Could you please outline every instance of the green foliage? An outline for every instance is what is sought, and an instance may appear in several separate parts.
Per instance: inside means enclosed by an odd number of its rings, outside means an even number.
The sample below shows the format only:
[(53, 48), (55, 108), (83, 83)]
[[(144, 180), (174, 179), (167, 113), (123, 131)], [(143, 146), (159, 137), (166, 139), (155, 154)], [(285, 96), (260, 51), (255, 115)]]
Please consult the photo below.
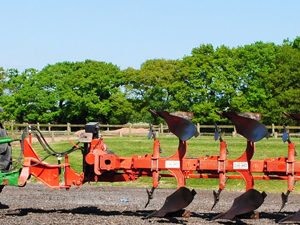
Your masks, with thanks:
[(276, 55), (276, 63), (277, 67), (275, 71), (271, 74), (269, 76), (265, 77), (266, 89), (272, 97), (272, 100), (266, 103), (266, 115), (269, 115), (268, 122), (274, 122), (282, 120), (279, 113), (284, 111), (292, 113), (299, 113), (300, 97), (300, 50), (296, 49), (291, 46), (284, 46), (279, 49)]
[(141, 121), (144, 118), (150, 119), (148, 109), (165, 110), (175, 110), (174, 106), (175, 102), (179, 102), (174, 97), (174, 92), (176, 92), (177, 72), (178, 65), (178, 61), (174, 60), (154, 59), (156, 60), (148, 60), (142, 65), (140, 70), (136, 70), (131, 68), (123, 71), (124, 76), (126, 81), (126, 95), (128, 99), (132, 102), (134, 107), (137, 112), (141, 112), (137, 119)]
[(0, 68), (0, 93), (2, 96), (3, 92), (3, 87), (5, 72), (4, 70), (1, 66)]
[(194, 113), (194, 122), (206, 123), (228, 123), (216, 112), (226, 110), (263, 113), (263, 123), (285, 123), (286, 121), (282, 116), (283, 111), (299, 113), (300, 79), (300, 36), (292, 40), (284, 40), (282, 45), (259, 42), (234, 48), (223, 46), (215, 48), (210, 44), (202, 45), (191, 50), (191, 54), (178, 60), (154, 59), (145, 61), (139, 69), (128, 68), (122, 71), (116, 66), (110, 63), (87, 60), (83, 62), (62, 62), (47, 66), (40, 71), (33, 69), (27, 69), (22, 72), (12, 69), (5, 70), (0, 67), (0, 104), (5, 110), (1, 115), (2, 119), (15, 120), (19, 122), (64, 123), (83, 123), (94, 120), (102, 123), (121, 124), (132, 122), (162, 122), (150, 116), (149, 109), (173, 111), (188, 111)]
[[(98, 121), (105, 123), (109, 122), (120, 123), (127, 122), (132, 110), (131, 103), (127, 101), (120, 88), (123, 83), (123, 80), (119, 68), (111, 64), (87, 60), (84, 62), (65, 62), (47, 66), (39, 72), (32, 70), (27, 70), (21, 74), (13, 70), (7, 72), (7, 94), (2, 97), (1, 101), (7, 112), (13, 112), (13, 118), (21, 122), (51, 122), (64, 123), (68, 122), (77, 123), (84, 123), (91, 120)], [(119, 109), (119, 105), (126, 106), (126, 109)]]

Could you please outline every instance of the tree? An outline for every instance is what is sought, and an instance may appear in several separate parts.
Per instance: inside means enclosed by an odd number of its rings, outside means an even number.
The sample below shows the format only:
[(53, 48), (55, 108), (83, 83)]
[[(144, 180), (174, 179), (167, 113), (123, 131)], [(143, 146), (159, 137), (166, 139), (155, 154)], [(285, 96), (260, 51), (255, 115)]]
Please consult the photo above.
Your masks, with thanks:
[[(236, 67), (239, 74), (239, 87), (237, 91), (235, 96), (232, 96), (231, 107), (233, 110), (253, 112), (259, 112), (263, 114), (267, 111), (266, 106), (271, 98), (272, 98), (270, 92), (267, 91), (265, 77), (270, 77), (276, 69), (276, 61), (275, 63), (276, 52), (278, 51), (278, 47), (272, 43), (267, 43), (257, 42), (257, 43), (238, 48), (237, 51), (237, 60)], [(265, 119), (266, 117), (262, 117)]]
[(154, 59), (145, 61), (139, 69), (128, 68), (122, 71), (114, 64), (87, 60), (83, 62), (62, 62), (47, 66), (40, 71), (33, 69), (27, 69), (21, 73), (14, 69), (5, 70), (0, 67), (0, 94), (0, 103), (5, 110), (1, 115), (6, 119), (14, 119), (20, 122), (30, 122), (83, 123), (93, 120), (105, 123), (154, 122), (148, 109), (174, 111), (187, 111), (195, 113), (194, 122), (206, 123), (225, 122), (225, 120), (219, 116), (218, 111), (227, 110), (245, 112), (262, 112), (264, 123), (283, 123), (282, 111), (299, 112), (300, 46), (300, 36), (293, 41), (285, 40), (282, 45), (259, 42), (234, 48), (223, 46), (215, 48), (210, 44), (202, 45), (193, 49), (190, 55), (178, 60)]
[[(110, 119), (112, 111), (110, 97), (118, 93), (121, 95), (120, 87), (123, 83), (120, 71), (118, 67), (109, 63), (87, 60), (83, 62), (70, 63), (70, 62), (59, 63), (52, 66), (48, 66), (41, 71), (38, 75), (43, 90), (54, 94), (56, 98), (55, 110), (59, 112), (55, 120), (59, 122), (86, 123), (85, 122), (93, 120), (107, 123)], [(115, 120), (117, 122), (121, 121)]]
[(3, 68), (1, 66), (0, 69), (0, 95), (4, 94), (3, 93), (4, 86), (3, 88), (4, 81), (5, 73), (5, 72)]
[(3, 117), (6, 119), (12, 119), (23, 122), (24, 121), (29, 121), (40, 113), (44, 109), (37, 106), (35, 102), (40, 98), (38, 94), (39, 90), (35, 83), (33, 78), (36, 74), (38, 70), (32, 69), (26, 69), (23, 73), (19, 74), (18, 70), (12, 69), (8, 69), (5, 74), (4, 93), (1, 97), (1, 103), (4, 109)]
[(141, 121), (148, 122), (152, 120), (150, 113), (148, 111), (149, 109), (162, 110), (176, 110), (176, 105), (174, 105), (174, 97), (173, 93), (174, 87), (174, 83), (176, 83), (176, 75), (178, 64), (178, 60), (153, 59), (155, 60), (148, 60), (142, 64), (140, 70), (136, 70), (132, 68), (129, 68), (123, 71), (126, 82), (125, 88), (127, 97), (133, 105), (136, 111), (134, 121)]
[(181, 88), (177, 95), (179, 95), (183, 103), (184, 109), (186, 111), (194, 112), (195, 116), (194, 121), (202, 123), (211, 122), (215, 120), (217, 107), (216, 106), (216, 99), (218, 95), (214, 92), (212, 84), (215, 80), (213, 75), (215, 71), (214, 65), (213, 64), (215, 51), (212, 45), (201, 45), (200, 47), (193, 49), (191, 55), (183, 58), (181, 66), (179, 70), (180, 78), (182, 87)]
[(270, 95), (271, 97), (267, 103), (265, 113), (268, 118), (267, 123), (274, 123), (283, 122), (282, 112), (299, 113), (300, 97), (300, 51), (292, 46), (285, 45), (278, 49), (276, 56), (276, 63), (277, 67), (271, 75), (265, 77), (266, 90)]
[[(1, 102), (5, 105), (12, 118), (20, 122), (51, 122), (64, 123), (68, 122), (75, 123), (84, 123), (91, 120), (98, 121), (105, 123), (112, 121), (117, 123), (124, 122), (124, 118), (128, 118), (128, 115), (123, 115), (123, 119), (119, 118), (112, 118), (115, 103), (112, 97), (117, 95), (119, 100), (123, 96), (124, 103), (126, 106), (126, 100), (120, 88), (123, 81), (119, 68), (114, 65), (106, 63), (87, 60), (84, 62), (65, 62), (47, 66), (39, 72), (35, 70), (26, 70), (20, 74), (14, 70), (8, 71), (7, 76), (8, 80), (6, 84), (8, 94), (3, 97)], [(127, 103), (127, 109), (124, 113), (130, 114), (130, 107)]]

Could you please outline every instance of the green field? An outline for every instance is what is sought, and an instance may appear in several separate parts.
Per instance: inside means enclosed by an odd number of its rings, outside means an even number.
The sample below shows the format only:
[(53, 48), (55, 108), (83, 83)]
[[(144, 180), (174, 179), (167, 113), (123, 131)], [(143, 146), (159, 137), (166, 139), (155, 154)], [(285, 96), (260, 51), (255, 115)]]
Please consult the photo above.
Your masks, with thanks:
[[(105, 142), (108, 146), (109, 150), (120, 156), (125, 156), (151, 154), (152, 150), (153, 140), (149, 140), (145, 137), (122, 137), (106, 138), (104, 137)], [(215, 142), (211, 136), (202, 136), (188, 140), (188, 157), (198, 157), (208, 155), (218, 155), (219, 151), (219, 141)], [(287, 143), (283, 143), (281, 139), (269, 138), (271, 139), (264, 139), (256, 143), (256, 152), (253, 159), (261, 159), (273, 157), (287, 156)], [(226, 137), (225, 139), (228, 145), (229, 154), (227, 158), (234, 159), (240, 156), (245, 149), (246, 145), (246, 139), (239, 137)], [(271, 192), (285, 192), (287, 187), (287, 181), (255, 181), (255, 188), (259, 190), (263, 190)], [(186, 184), (190, 187), (202, 189), (218, 189), (218, 180), (214, 179), (189, 179)], [(161, 137), (159, 138), (163, 152), (162, 152), (161, 156), (169, 156), (173, 154), (177, 148), (178, 144), (178, 139), (174, 137)], [(151, 178), (142, 178), (137, 181), (126, 183), (99, 183), (96, 185), (119, 185), (128, 186), (151, 187), (152, 183)], [(72, 166), (76, 171), (81, 172), (82, 162), (82, 156), (80, 151), (68, 155)], [(226, 188), (228, 190), (244, 190), (244, 184), (243, 180), (228, 180)], [(68, 149), (72, 146), (69, 142), (51, 143), (52, 148), (58, 151), (62, 151)], [(176, 187), (175, 178), (163, 178), (160, 182), (160, 187)], [(34, 143), (34, 148), (38, 151), (42, 158), (47, 155), (45, 152), (40, 151), (41, 147)], [(14, 158), (16, 158), (19, 153), (19, 147), (14, 145)], [(300, 138), (292, 138), (293, 142), (300, 147)], [(47, 162), (56, 163), (55, 157), (47, 158)], [(300, 187), (296, 186), (296, 192), (300, 192)]]

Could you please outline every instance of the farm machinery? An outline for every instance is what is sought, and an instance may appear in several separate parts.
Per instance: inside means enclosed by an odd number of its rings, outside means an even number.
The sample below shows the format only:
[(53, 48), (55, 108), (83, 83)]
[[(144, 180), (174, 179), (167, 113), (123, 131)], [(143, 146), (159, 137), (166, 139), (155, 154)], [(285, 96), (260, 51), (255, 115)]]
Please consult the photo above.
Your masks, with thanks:
[[(246, 114), (231, 112), (225, 112), (219, 113), (224, 117), (228, 118), (235, 126), (238, 133), (246, 138), (246, 148), (238, 159), (227, 159), (227, 143), (222, 137), (220, 129), (216, 125), (214, 138), (219, 141), (219, 155), (209, 156), (203, 156), (196, 158), (187, 157), (188, 146), (187, 141), (198, 134), (196, 127), (190, 120), (173, 115), (165, 111), (151, 111), (154, 116), (163, 118), (167, 124), (170, 132), (177, 136), (179, 140), (178, 148), (171, 157), (160, 157), (160, 143), (154, 131), (150, 129), (149, 137), (153, 137), (153, 154), (137, 155), (129, 157), (120, 157), (109, 150), (103, 139), (99, 134), (100, 127), (98, 123), (94, 122), (86, 124), (84, 133), (80, 135), (79, 142), (64, 152), (58, 152), (51, 148), (39, 130), (29, 125), (22, 133), (20, 140), (22, 154), (19, 161), (23, 164), (19, 170), (11, 169), (11, 151), (10, 142), (15, 141), (7, 136), (5, 132), (1, 133), (0, 143), (4, 150), (0, 149), (1, 157), (0, 190), (6, 185), (18, 186), (23, 187), (32, 176), (47, 186), (54, 189), (68, 189), (74, 186), (79, 187), (88, 182), (121, 182), (134, 181), (141, 177), (146, 176), (152, 178), (152, 188), (146, 192), (148, 198), (145, 208), (154, 196), (155, 189), (159, 186), (160, 180), (165, 177), (172, 177), (176, 179), (177, 189), (174, 193), (167, 197), (165, 203), (161, 208), (146, 216), (146, 218), (171, 216), (185, 208), (193, 201), (196, 191), (186, 188), (186, 180), (191, 178), (198, 179), (219, 179), (219, 189), (213, 191), (214, 202), (212, 210), (219, 201), (228, 179), (244, 179), (246, 192), (234, 200), (232, 207), (228, 210), (215, 216), (212, 220), (233, 220), (240, 215), (251, 214), (262, 205), (266, 196), (266, 192), (260, 192), (255, 189), (255, 180), (287, 180), (287, 192), (282, 194), (282, 203), (280, 210), (286, 205), (290, 193), (294, 190), (295, 182), (300, 179), (300, 161), (296, 161), (296, 154), (295, 145), (284, 128), (283, 141), (288, 143), (288, 152), (286, 157), (271, 158), (260, 160), (252, 159), (256, 150), (254, 143), (268, 136), (268, 132), (265, 126), (255, 119)], [(82, 151), (82, 173), (78, 173), (71, 168), (68, 155), (75, 151)], [(32, 147), (32, 137), (36, 138), (47, 153), (47, 157), (41, 158)], [(281, 221), (300, 221), (300, 211), (294, 215), (285, 218)], [(58, 164), (49, 164), (44, 161), (49, 156), (57, 156)], [(299, 121), (300, 114), (285, 114)]]

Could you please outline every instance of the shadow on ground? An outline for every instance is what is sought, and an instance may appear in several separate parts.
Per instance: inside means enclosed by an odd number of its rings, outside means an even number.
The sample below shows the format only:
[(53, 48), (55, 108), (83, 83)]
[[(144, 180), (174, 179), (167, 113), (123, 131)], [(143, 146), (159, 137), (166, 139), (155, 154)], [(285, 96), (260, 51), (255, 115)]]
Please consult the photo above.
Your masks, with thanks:
[[(31, 213), (42, 214), (60, 213), (63, 214), (76, 214), (100, 216), (104, 216), (108, 217), (113, 216), (120, 216), (139, 217), (144, 220), (147, 215), (153, 212), (153, 210), (147, 210), (127, 211), (129, 210), (121, 211), (103, 211), (96, 207), (91, 206), (89, 207), (79, 207), (71, 209), (46, 209), (26, 208), (22, 208), (13, 210), (9, 210), (1, 215), (8, 216), (25, 216)], [(258, 214), (260, 219), (267, 219), (272, 221), (276, 223), (283, 218), (294, 213), (295, 212), (284, 212), (280, 213), (276, 212), (264, 213), (266, 212), (262, 212)], [(189, 221), (185, 221), (186, 218), (178, 217), (168, 217), (166, 218), (155, 218), (155, 222), (160, 223), (168, 223), (181, 224), (185, 224)], [(219, 213), (200, 213), (192, 212), (190, 217), (200, 218), (204, 220), (209, 221)], [(243, 225), (248, 223), (243, 222), (244, 219), (249, 219), (249, 217), (240, 217), (233, 221), (215, 221), (221, 224), (226, 224), (224, 225), (235, 224), (239, 224)], [(150, 218), (146, 220), (153, 220)]]

